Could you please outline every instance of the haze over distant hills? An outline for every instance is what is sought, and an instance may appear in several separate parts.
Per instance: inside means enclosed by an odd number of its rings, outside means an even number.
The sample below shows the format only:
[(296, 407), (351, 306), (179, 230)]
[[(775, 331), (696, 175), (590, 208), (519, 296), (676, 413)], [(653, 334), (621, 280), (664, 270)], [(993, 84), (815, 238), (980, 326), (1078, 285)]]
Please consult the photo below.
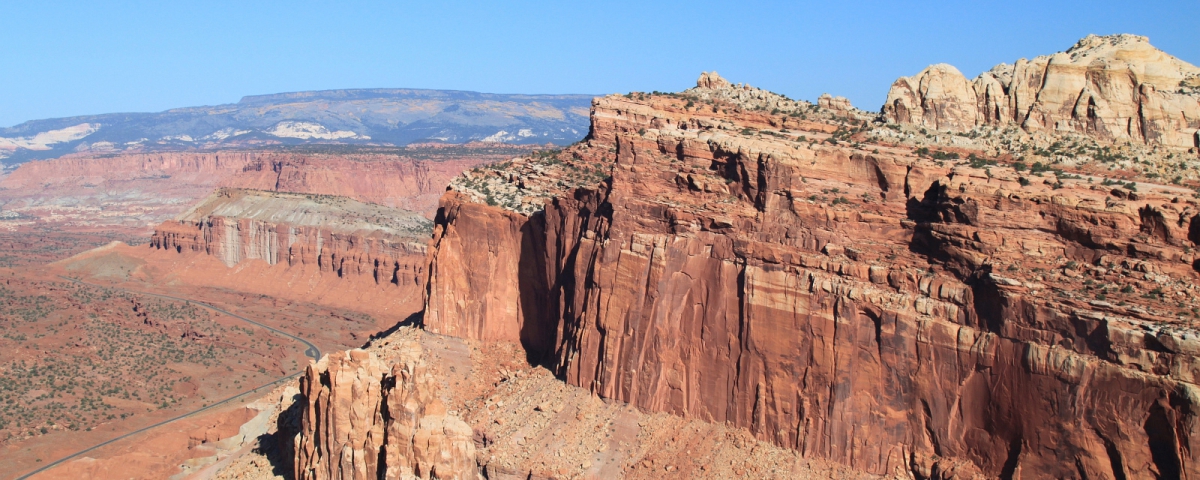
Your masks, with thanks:
[(538, 95), (492, 94), (462, 91), (407, 89), (348, 89), (247, 96), (235, 104), (179, 108), (156, 113), (115, 113), (29, 121), (9, 128), (0, 128), (0, 161), (10, 164), (77, 153), (107, 153), (319, 143), (401, 145), (417, 142), (463, 143), (473, 141), (531, 144), (551, 143), (565, 145), (586, 136), (591, 95)]

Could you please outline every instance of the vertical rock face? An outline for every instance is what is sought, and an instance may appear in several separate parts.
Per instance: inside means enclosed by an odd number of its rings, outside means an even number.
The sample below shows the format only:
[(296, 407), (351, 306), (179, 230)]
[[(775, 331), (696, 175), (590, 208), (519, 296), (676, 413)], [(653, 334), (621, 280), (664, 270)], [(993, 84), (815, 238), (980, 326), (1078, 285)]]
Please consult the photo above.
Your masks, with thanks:
[[(562, 185), (560, 176), (605, 165), (611, 177), (591, 188), (561, 189), (541, 211), (527, 216), (476, 203), (452, 191), (444, 197), (432, 244), (426, 327), (465, 338), (547, 338), (546, 343), (529, 343), (570, 383), (639, 407), (748, 428), (762, 439), (881, 475), (904, 469), (922, 478), (1029, 477), (1130, 478), (1148, 473), (1164, 478), (1200, 475), (1192, 447), (1199, 442), (1200, 335), (1183, 316), (1196, 306), (1193, 225), (1198, 224), (1196, 204), (1146, 192), (1121, 199), (1079, 181), (1032, 184), (1007, 167), (944, 166), (898, 148), (807, 142), (798, 133), (821, 141), (832, 128), (757, 133), (790, 121), (747, 110), (684, 106), (691, 91), (678, 95), (595, 100), (591, 139), (518, 179), (522, 189), (540, 194)], [(764, 97), (706, 76), (698, 87), (712, 98)], [(463, 265), (487, 265), (478, 278), (462, 279)], [(953, 97), (961, 85), (941, 85), (941, 97)], [(738, 89), (718, 96), (713, 88)]]
[(291, 155), (259, 155), (238, 174), (223, 181), (224, 186), (286, 192), (301, 192), (343, 196), (366, 202), (431, 214), (445, 186), (453, 176), (476, 164), (506, 158), (499, 154), (468, 154), (458, 158), (454, 157), (429, 161), (374, 155), (317, 156)]
[(409, 347), (414, 350), (389, 366), (373, 354), (362, 350), (353, 350), (327, 355), (307, 368), (301, 380), (301, 393), (306, 403), (296, 441), (295, 473), (299, 480), (337, 479), (481, 479), (476, 464), (472, 428), (448, 413), (436, 394), (436, 381), (426, 373), (421, 357), (419, 344)]
[(357, 235), (309, 226), (297, 226), (234, 218), (213, 217), (197, 223), (165, 222), (158, 226), (150, 241), (150, 247), (181, 252), (197, 252), (218, 257), (229, 267), (246, 260), (258, 259), (273, 265), (282, 263), (290, 266), (303, 265), (315, 265), (321, 271), (342, 276), (369, 276), (379, 284), (391, 283), (400, 286), (414, 286), (422, 283), (426, 264), (422, 245), (412, 245), (411, 239), (368, 233)]
[(1018, 126), (1028, 131), (1060, 132), (1067, 131), (1082, 133), (1104, 141), (1124, 141), (1181, 147), (1197, 147), (1197, 132), (1200, 128), (1200, 69), (1154, 48), (1145, 37), (1130, 35), (1092, 36), (1081, 40), (1067, 51), (1030, 60), (1020, 59), (1015, 65), (1001, 64), (969, 81), (954, 67), (944, 64), (930, 66), (915, 76), (899, 78), (892, 86), (882, 110), (888, 121), (963, 133), (978, 126)]
[[(338, 154), (320, 153), (307, 154), (265, 151), (179, 152), (68, 157), (28, 162), (0, 178), (0, 201), (9, 212), (15, 210), (46, 223), (68, 226), (103, 225), (143, 228), (169, 220), (219, 187), (302, 193), (317, 196), (335, 195), (370, 204), (414, 211), (431, 218), (448, 181), (469, 167), (485, 162), (505, 160), (528, 150), (499, 145), (477, 146), (410, 147), (380, 154), (377, 150), (349, 148)], [(105, 213), (97, 216), (97, 207)]]
[(308, 195), (235, 190), (222, 190), (173, 221), (165, 222), (157, 228), (150, 242), (151, 247), (169, 250), (199, 252), (218, 257), (229, 267), (246, 260), (257, 259), (271, 264), (316, 265), (320, 271), (334, 273), (340, 276), (370, 276), (376, 283), (410, 287), (423, 284), (425, 247), (423, 243), (428, 222), (415, 213), (357, 202), (346, 198), (322, 197), (315, 201)]
[(224, 179), (240, 173), (248, 167), (257, 164), (261, 155), (253, 152), (220, 152), (216, 153), (181, 153), (135, 154), (94, 158), (88, 157), (69, 157), (51, 160), (33, 161), (23, 164), (6, 179), (2, 186), (7, 189), (44, 188), (60, 185), (77, 186), (81, 184), (94, 185), (119, 181), (128, 182), (149, 178), (158, 180), (174, 178), (172, 186), (176, 188), (196, 186), (209, 191)]
[(534, 281), (542, 276), (544, 269), (539, 263), (543, 256), (533, 251), (543, 247), (535, 242), (534, 227), (525, 216), (499, 208), (470, 202), (448, 193), (438, 214), (439, 224), (435, 227), (433, 247), (430, 251), (429, 275), (437, 279), (428, 283), (425, 324), (430, 331), (453, 336), (491, 341), (520, 342), (538, 351), (551, 348), (553, 326), (540, 323), (544, 287), (525, 291), (519, 290), (522, 280)]

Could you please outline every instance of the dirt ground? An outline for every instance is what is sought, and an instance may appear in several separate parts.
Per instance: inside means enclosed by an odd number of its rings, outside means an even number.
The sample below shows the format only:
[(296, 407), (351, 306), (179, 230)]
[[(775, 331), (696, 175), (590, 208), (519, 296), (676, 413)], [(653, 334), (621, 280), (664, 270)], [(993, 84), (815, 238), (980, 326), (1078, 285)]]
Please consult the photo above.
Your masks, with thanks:
[[(0, 267), (0, 463), (5, 465), (0, 478), (13, 478), (85, 448), (189, 412), (298, 372), (307, 364), (306, 345), (236, 318), (246, 318), (308, 340), (323, 352), (360, 347), (370, 336), (412, 316), (415, 303), (407, 299), (355, 310), (353, 301), (321, 301), (341, 297), (342, 289), (362, 287), (317, 281), (305, 288), (319, 292), (306, 302), (303, 294), (267, 295), (259, 286), (288, 273), (275, 271), (265, 264), (230, 270), (212, 257), (155, 251), (145, 246), (114, 245), (53, 266), (40, 263), (50, 257), (68, 254), (108, 238), (73, 233), (65, 234), (53, 241), (13, 240), (4, 254), (13, 267)], [(190, 431), (219, 422), (239, 405), (262, 396), (265, 389), (199, 415), (165, 425), (86, 454), (87, 461), (78, 459), (53, 468), (37, 478), (79, 473), (88, 478), (104, 478), (119, 471), (124, 478), (160, 478), (158, 473), (178, 474), (181, 460), (210, 457), (213, 453), (188, 447)], [(204, 302), (232, 315), (205, 308), (196, 302)], [(165, 282), (160, 272), (177, 273)], [(179, 300), (166, 299), (149, 294), (171, 295)], [(291, 272), (299, 278), (310, 272)], [(46, 242), (59, 247), (47, 250)]]

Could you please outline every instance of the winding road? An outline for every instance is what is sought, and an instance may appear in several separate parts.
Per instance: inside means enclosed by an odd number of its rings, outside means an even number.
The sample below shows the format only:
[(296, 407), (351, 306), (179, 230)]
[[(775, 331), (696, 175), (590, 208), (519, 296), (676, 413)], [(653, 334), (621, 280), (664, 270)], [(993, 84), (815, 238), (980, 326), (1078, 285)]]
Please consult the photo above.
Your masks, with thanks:
[[(176, 421), (229, 403), (239, 398), (297, 377), (302, 372), (296, 372), (224, 399), (212, 404), (153, 424), (108, 440), (58, 459), (26, 474), (19, 476), (16, 480), (23, 480), (50, 469), (74, 458), (110, 444)], [(59, 277), (77, 284), (124, 291), (135, 295), (153, 297), (190, 303), (240, 320), (282, 336), (286, 337), (300, 343), (306, 347), (304, 354), (315, 360), (320, 359), (320, 350), (312, 343), (302, 338), (269, 326), (232, 313), (212, 305), (195, 300), (172, 296), (131, 290), (86, 282), (71, 277), (59, 276)]]

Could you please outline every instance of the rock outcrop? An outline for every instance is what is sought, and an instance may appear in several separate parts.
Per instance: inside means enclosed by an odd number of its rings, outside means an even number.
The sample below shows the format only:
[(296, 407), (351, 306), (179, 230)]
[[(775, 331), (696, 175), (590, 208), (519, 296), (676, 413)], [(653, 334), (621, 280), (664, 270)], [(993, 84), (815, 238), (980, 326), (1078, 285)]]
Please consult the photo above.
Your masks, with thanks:
[(818, 107), (825, 108), (838, 112), (846, 112), (851, 111), (853, 107), (847, 98), (839, 96), (835, 97), (825, 93), (818, 98)]
[[(704, 102), (719, 101), (728, 105), (751, 110), (778, 110), (788, 112), (798, 111), (812, 105), (808, 102), (793, 100), (779, 94), (745, 84), (732, 84), (715, 72), (703, 72), (697, 82), (695, 87), (684, 92), (688, 97)], [(593, 100), (593, 111), (595, 105)]]
[(208, 153), (183, 153), (133, 154), (121, 156), (73, 157), (28, 162), (21, 165), (6, 178), (2, 186), (6, 189), (45, 188), (62, 186), (75, 187), (86, 185), (96, 186), (111, 182), (130, 182), (143, 179), (162, 180), (172, 178), (176, 187), (184, 183), (198, 183), (200, 187), (210, 189), (218, 185), (221, 180), (242, 171), (248, 166), (258, 163), (260, 154), (253, 152), (212, 152)]
[(913, 77), (901, 77), (892, 86), (881, 112), (888, 121), (956, 132), (965, 132), (980, 126), (1018, 126), (1029, 132), (1079, 132), (1106, 142), (1131, 142), (1189, 148), (1200, 146), (1200, 69), (1154, 48), (1145, 37), (1130, 35), (1096, 36), (1091, 34), (1066, 51), (1029, 60), (1021, 59), (1013, 65), (1001, 64), (969, 81), (954, 67), (944, 64), (932, 65)]
[[(480, 181), (452, 183), (436, 218), (425, 318), (428, 330), (475, 339), (516, 339), (569, 383), (638, 407), (747, 428), (761, 439), (877, 474), (906, 470), (920, 478), (1037, 477), (1129, 478), (1138, 474), (1174, 478), (1200, 475), (1193, 448), (1200, 441), (1199, 334), (1192, 325), (1197, 311), (1194, 231), (1200, 223), (1196, 204), (1172, 187), (1102, 188), (1066, 174), (1020, 172), (1003, 165), (933, 162), (905, 148), (871, 144), (844, 123), (797, 124), (794, 117), (740, 107), (737, 101), (776, 99), (707, 77), (698, 82), (712, 108), (689, 108), (696, 95), (608, 96), (593, 102), (591, 138), (519, 176), (496, 170), (490, 178), (549, 198), (542, 211), (524, 214), (504, 205), (478, 203)], [(609, 178), (582, 188), (563, 188), (564, 173), (606, 168)]]
[(327, 355), (307, 368), (300, 382), (303, 406), (300, 430), (296, 437), (295, 476), (301, 480), (346, 479), (481, 479), (475, 456), (472, 428), (448, 412), (437, 396), (437, 382), (426, 372), (419, 344), (410, 343), (405, 354), (388, 362), (382, 361), (373, 353), (362, 350), (353, 350)]

